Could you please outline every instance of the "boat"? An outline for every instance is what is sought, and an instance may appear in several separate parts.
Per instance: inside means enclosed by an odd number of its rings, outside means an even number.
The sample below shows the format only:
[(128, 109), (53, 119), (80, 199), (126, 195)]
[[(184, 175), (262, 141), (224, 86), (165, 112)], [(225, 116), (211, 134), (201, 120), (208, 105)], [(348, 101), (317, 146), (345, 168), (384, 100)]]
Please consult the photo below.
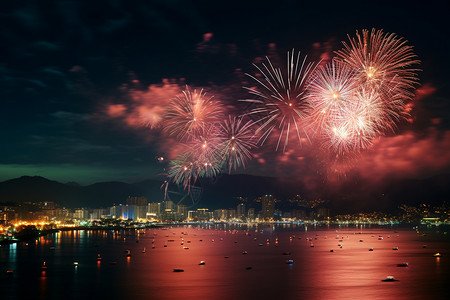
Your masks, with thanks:
[(330, 252), (334, 252), (333, 248), (332, 250), (331, 248)]
[(263, 244), (258, 244), (258, 246), (263, 246)]
[(291, 252), (283, 252), (282, 255), (291, 255)]
[(100, 255), (101, 254), (98, 254), (97, 259), (97, 261), (101, 261), (102, 259)]
[(142, 252), (142, 253), (146, 253), (146, 248), (144, 248)]
[(14, 273), (14, 271), (12, 270), (7, 270), (6, 273), (7, 275), (12, 276)]
[(199, 265), (205, 265), (205, 261), (200, 261)]
[(362, 239), (360, 239), (359, 242), (364, 242), (364, 240)]
[(285, 261), (287, 265), (288, 264), (293, 264), (293, 260), (291, 259)]
[(390, 275), (388, 276), (385, 277), (387, 278), (380, 280), (386, 282), (399, 281), (395, 279), (394, 276)]
[(404, 262), (404, 263), (397, 264), (397, 267), (408, 267), (409, 266), (408, 262)]
[(47, 270), (47, 266), (45, 261), (44, 261), (42, 266), (41, 267), (42, 272), (43, 271)]
[(243, 251), (242, 254), (244, 255), (249, 253), (247, 251)]
[(399, 250), (399, 248), (397, 247), (395, 247), (391, 250)]
[(184, 269), (173, 269), (173, 272), (184, 272)]
[(436, 253), (432, 256), (437, 257), (441, 257), (441, 254), (440, 253)]
[(313, 245), (311, 242), (310, 247), (314, 247), (314, 243)]
[(369, 251), (374, 251), (374, 249), (372, 248), (370, 248)]
[(251, 270), (253, 268), (251, 267), (247, 267), (246, 270)]
[(188, 250), (190, 248), (188, 247), (183, 247), (183, 249)]
[(226, 256), (224, 256), (225, 259), (226, 257), (226, 259), (230, 257)]
[(74, 266), (78, 266), (79, 263), (78, 262), (74, 262), (73, 264)]
[(130, 250), (127, 250), (126, 258), (127, 257), (131, 257), (131, 253)]
[(53, 246), (48, 249), (52, 250), (55, 250), (56, 248)]

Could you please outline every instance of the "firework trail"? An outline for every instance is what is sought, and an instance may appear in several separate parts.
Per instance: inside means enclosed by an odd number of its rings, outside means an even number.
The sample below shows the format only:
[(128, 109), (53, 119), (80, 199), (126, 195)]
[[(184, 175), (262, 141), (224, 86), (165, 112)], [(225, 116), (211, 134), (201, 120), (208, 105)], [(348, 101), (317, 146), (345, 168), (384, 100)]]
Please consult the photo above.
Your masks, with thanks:
[(180, 97), (178, 96), (170, 102), (169, 106), (164, 116), (163, 129), (168, 135), (173, 136), (180, 140), (186, 140), (201, 133), (205, 127), (220, 121), (222, 119), (223, 109), (218, 101), (213, 100), (213, 97), (206, 97), (206, 93), (202, 90), (198, 91), (197, 90), (191, 91), (187, 86)]
[(305, 56), (302, 60), (299, 51), (296, 56), (294, 51), (287, 53), (287, 70), (285, 71), (273, 65), (269, 58), (266, 57), (267, 61), (260, 66), (253, 64), (261, 75), (261, 79), (249, 74), (245, 74), (253, 79), (258, 85), (254, 88), (246, 87), (250, 94), (256, 95), (256, 99), (251, 99), (241, 100), (254, 104), (254, 107), (246, 114), (256, 119), (255, 123), (259, 126), (256, 132), (261, 134), (259, 141), (262, 145), (273, 132), (279, 132), (278, 140), (276, 150), (283, 144), (283, 152), (287, 147), (290, 133), (294, 130), (301, 144), (301, 131), (307, 136), (304, 126), (304, 119), (307, 117), (310, 106), (306, 93), (307, 86), (309, 77), (317, 66), (317, 63), (307, 63)]
[(223, 160), (228, 168), (228, 172), (231, 173), (231, 169), (237, 170), (235, 169), (241, 166), (245, 167), (246, 161), (252, 159), (251, 149), (256, 147), (256, 144), (252, 121), (244, 122), (242, 117), (230, 116), (221, 123), (220, 135), (224, 141), (219, 146)]

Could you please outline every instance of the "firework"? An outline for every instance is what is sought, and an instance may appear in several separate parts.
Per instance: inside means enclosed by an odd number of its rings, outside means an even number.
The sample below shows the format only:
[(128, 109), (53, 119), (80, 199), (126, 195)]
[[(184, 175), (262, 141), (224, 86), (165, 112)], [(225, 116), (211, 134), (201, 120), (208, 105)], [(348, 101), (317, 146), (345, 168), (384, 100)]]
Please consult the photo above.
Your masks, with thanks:
[(257, 98), (242, 100), (254, 104), (254, 106), (247, 114), (252, 117), (256, 118), (256, 122), (259, 126), (255, 133), (262, 133), (259, 141), (262, 145), (273, 132), (278, 132), (278, 141), (276, 147), (277, 151), (281, 143), (285, 152), (291, 130), (295, 132), (301, 144), (301, 135), (307, 135), (303, 127), (303, 123), (308, 114), (310, 107), (306, 93), (308, 78), (317, 66), (317, 63), (307, 63), (305, 56), (302, 60), (299, 51), (296, 56), (293, 50), (287, 56), (287, 68), (285, 72), (280, 68), (273, 65), (269, 58), (260, 66), (255, 65), (262, 78), (247, 74), (251, 78), (258, 84), (255, 88), (245, 88)]
[(185, 187), (195, 184), (198, 178), (205, 177), (213, 177), (218, 175), (223, 165), (219, 149), (219, 146), (223, 139), (218, 134), (219, 129), (215, 126), (210, 125), (199, 130), (196, 135), (192, 137), (191, 141), (185, 145), (186, 149), (184, 153), (178, 155), (177, 159), (170, 162), (170, 166), (168, 172), (168, 177), (172, 179), (175, 183), (182, 185)]
[(413, 68), (412, 66), (419, 63), (414, 53), (412, 47), (407, 45), (407, 40), (388, 33), (384, 34), (382, 30), (378, 30), (372, 29), (372, 31), (362, 30), (362, 35), (356, 32), (356, 38), (349, 38), (349, 44), (343, 42), (345, 48), (336, 52), (338, 58), (349, 64), (355, 70), (357, 79), (360, 83), (377, 89), (385, 102), (394, 109), (395, 108), (401, 110), (400, 105), (405, 101), (411, 100), (413, 96), (413, 89), (418, 81), (416, 73), (418, 70)]
[(346, 104), (326, 126), (325, 131), (328, 136), (329, 147), (339, 153), (358, 151), (367, 148), (371, 146), (375, 138), (383, 134), (384, 130), (384, 125), (389, 118), (382, 100), (379, 94), (373, 89), (360, 88), (350, 97)]
[(193, 136), (197, 135), (204, 130), (205, 127), (218, 122), (221, 120), (223, 110), (221, 104), (217, 101), (213, 100), (213, 97), (206, 97), (206, 93), (202, 90), (198, 91), (197, 90), (191, 91), (188, 86), (182, 94), (171, 101), (164, 117), (164, 126), (163, 131), (167, 132), (169, 135), (174, 136), (180, 140), (188, 139)]
[(228, 172), (231, 173), (231, 169), (237, 170), (235, 169), (241, 166), (245, 167), (245, 162), (252, 158), (251, 149), (256, 147), (256, 144), (254, 136), (254, 131), (252, 127), (253, 122), (250, 121), (244, 122), (242, 117), (229, 116), (228, 120), (226, 119), (221, 124), (220, 136), (222, 137), (223, 141), (219, 146), (222, 157), (228, 167)]
[(219, 145), (222, 143), (223, 139), (219, 134), (219, 129), (217, 126), (212, 125), (203, 128), (192, 140), (187, 146), (191, 156), (195, 158), (195, 169), (199, 177), (214, 177), (219, 173), (222, 166), (222, 163)]
[(317, 131), (328, 127), (338, 119), (346, 109), (353, 96), (358, 85), (355, 79), (355, 72), (349, 65), (343, 62), (333, 60), (330, 64), (316, 69), (308, 89), (309, 102), (311, 106), (311, 122)]
[(167, 176), (173, 180), (176, 184), (183, 185), (184, 188), (195, 182), (198, 176), (195, 171), (195, 162), (189, 154), (181, 154), (177, 156), (177, 159), (173, 160), (169, 163), (169, 167), (168, 171)]

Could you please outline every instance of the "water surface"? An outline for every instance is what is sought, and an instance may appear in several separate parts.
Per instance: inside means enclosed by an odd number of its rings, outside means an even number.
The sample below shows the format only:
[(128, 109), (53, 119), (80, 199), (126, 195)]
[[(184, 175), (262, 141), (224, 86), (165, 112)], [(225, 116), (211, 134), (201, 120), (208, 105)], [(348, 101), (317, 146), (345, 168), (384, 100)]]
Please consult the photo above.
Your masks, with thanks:
[[(400, 299), (449, 299), (445, 289), (450, 282), (450, 244), (443, 239), (444, 234), (423, 235), (411, 229), (373, 228), (320, 228), (292, 226), (233, 227), (223, 225), (206, 228), (197, 226), (125, 231), (80, 231), (55, 233), (32, 242), (14, 244), (0, 247), (0, 299), (90, 299), (94, 298), (127, 299)], [(392, 282), (381, 282), (389, 274), (399, 280)], [(44, 260), (48, 267), (46, 271), (40, 270)], [(439, 251), (443, 257), (437, 258), (432, 255)], [(397, 267), (406, 261), (409, 267)], [(177, 267), (185, 272), (172, 272)], [(14, 270), (13, 275), (8, 275), (6, 270)], [(126, 256), (128, 249), (132, 257)], [(200, 261), (205, 261), (205, 265), (199, 265)], [(102, 259), (97, 261), (98, 253)], [(293, 264), (285, 263), (291, 259)]]

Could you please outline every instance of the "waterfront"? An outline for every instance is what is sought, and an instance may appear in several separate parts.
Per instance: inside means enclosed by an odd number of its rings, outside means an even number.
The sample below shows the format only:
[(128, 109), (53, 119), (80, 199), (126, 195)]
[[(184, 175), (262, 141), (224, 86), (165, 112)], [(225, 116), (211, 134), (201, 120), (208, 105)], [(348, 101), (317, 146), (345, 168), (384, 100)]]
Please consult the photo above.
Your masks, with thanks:
[[(341, 228), (321, 228), (298, 226), (264, 226), (254, 227), (218, 225), (121, 231), (95, 231), (83, 230), (54, 233), (27, 244), (23, 242), (0, 247), (0, 292), (3, 299), (62, 299), (97, 298), (126, 299), (307, 299), (446, 299), (445, 288), (450, 277), (450, 244), (444, 233), (418, 233), (411, 229), (345, 227)], [(389, 274), (399, 280), (395, 282), (381, 282)], [(438, 259), (432, 255), (438, 252), (443, 256)], [(176, 268), (182, 268), (185, 272), (172, 272)], [(47, 268), (44, 272), (41, 267), (45, 260)], [(408, 267), (398, 267), (397, 264), (406, 263)], [(126, 257), (126, 250), (130, 250), (131, 257)], [(8, 274), (6, 270), (13, 270), (14, 274)], [(285, 263), (290, 259), (294, 260), (292, 264)], [(100, 253), (102, 260), (96, 260)], [(206, 265), (198, 265), (203, 260)]]

